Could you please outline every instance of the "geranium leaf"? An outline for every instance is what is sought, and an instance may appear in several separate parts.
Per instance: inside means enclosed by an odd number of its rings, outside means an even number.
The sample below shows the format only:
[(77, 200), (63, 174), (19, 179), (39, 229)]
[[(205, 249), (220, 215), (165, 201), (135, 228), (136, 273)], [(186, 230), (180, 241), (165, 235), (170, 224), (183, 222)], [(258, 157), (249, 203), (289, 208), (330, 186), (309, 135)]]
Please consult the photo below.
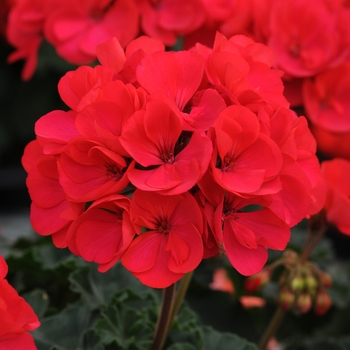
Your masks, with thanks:
[(107, 306), (112, 298), (116, 293), (128, 288), (137, 291), (138, 294), (141, 293), (149, 292), (149, 288), (143, 285), (130, 273), (120, 264), (117, 264), (105, 273), (98, 272), (95, 265), (91, 264), (90, 267), (77, 270), (72, 273), (69, 278), (72, 290), (82, 295), (83, 299), (91, 310), (95, 309), (102, 305)]
[(217, 331), (210, 327), (203, 327), (203, 350), (229, 350), (233, 349), (238, 350), (255, 350), (258, 348), (254, 344), (249, 342), (244, 339), (239, 337), (236, 335), (228, 333), (221, 333)]
[(116, 343), (119, 349), (123, 349), (127, 350), (136, 349), (140, 350), (145, 349), (150, 345), (154, 326), (148, 319), (147, 315), (144, 311), (131, 308), (124, 304), (117, 305), (119, 306), (113, 305), (109, 306), (102, 314), (102, 319), (97, 322), (95, 329), (100, 336), (103, 344), (107, 345), (112, 343)]
[[(45, 318), (41, 320), (41, 325), (37, 330), (32, 333), (38, 350), (43, 350), (52, 349), (52, 347), (57, 348), (57, 350), (64, 350), (87, 349), (84, 346), (84, 338), (90, 328), (96, 322), (96, 315), (92, 314), (86, 306), (80, 302), (68, 307), (61, 312), (53, 316)], [(99, 350), (102, 348), (94, 347), (89, 349)], [(89, 338), (91, 335), (89, 332)]]
[(31, 306), (38, 317), (40, 319), (44, 316), (47, 309), (49, 305), (49, 298), (46, 292), (42, 290), (36, 289), (29, 293), (27, 293), (21, 296), (31, 305)]

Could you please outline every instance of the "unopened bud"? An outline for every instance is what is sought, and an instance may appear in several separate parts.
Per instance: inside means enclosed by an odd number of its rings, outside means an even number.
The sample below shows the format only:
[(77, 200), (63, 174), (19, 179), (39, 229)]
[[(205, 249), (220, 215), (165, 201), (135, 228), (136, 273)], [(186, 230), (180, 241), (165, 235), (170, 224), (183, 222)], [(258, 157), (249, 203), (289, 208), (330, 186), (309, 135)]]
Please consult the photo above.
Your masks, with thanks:
[(286, 288), (285, 288), (281, 290), (278, 296), (277, 302), (281, 308), (282, 307), (285, 310), (289, 310), (293, 307), (295, 299), (295, 294), (290, 290)]
[(314, 310), (315, 314), (316, 314), (320, 316), (324, 314), (328, 311), (332, 304), (332, 301), (328, 294), (325, 290), (321, 289), (317, 293), (315, 301)]
[(271, 277), (271, 270), (269, 269), (263, 269), (262, 271), (255, 275), (250, 276), (245, 280), (244, 287), (247, 292), (254, 292), (259, 290), (263, 288), (270, 281)]
[(332, 286), (332, 280), (331, 276), (327, 273), (322, 271), (320, 274), (320, 276), (321, 282), (324, 287), (328, 288)]
[(297, 310), (301, 312), (301, 313), (305, 313), (309, 311), (312, 305), (312, 299), (309, 293), (301, 293), (297, 298), (295, 306)]
[(309, 292), (314, 292), (318, 287), (318, 283), (317, 279), (311, 274), (308, 274), (305, 279), (305, 286)]
[(299, 293), (303, 290), (305, 286), (304, 279), (299, 275), (294, 277), (293, 277), (290, 283), (290, 287), (293, 292)]

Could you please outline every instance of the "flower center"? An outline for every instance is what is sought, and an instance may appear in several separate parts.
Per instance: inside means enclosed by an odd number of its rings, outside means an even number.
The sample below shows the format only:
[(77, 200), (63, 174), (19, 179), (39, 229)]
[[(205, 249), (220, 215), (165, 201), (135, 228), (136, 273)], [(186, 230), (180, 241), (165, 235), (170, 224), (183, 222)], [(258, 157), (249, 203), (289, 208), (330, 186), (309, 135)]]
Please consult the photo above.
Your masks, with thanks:
[(157, 230), (160, 233), (167, 234), (169, 233), (171, 228), (169, 224), (167, 222), (163, 221), (161, 222), (160, 222), (158, 227)]
[(161, 160), (165, 163), (173, 164), (175, 160), (174, 154), (172, 150), (168, 149), (170, 150), (165, 150), (161, 152), (160, 157)]
[(222, 219), (222, 221), (224, 221), (228, 219), (238, 219), (237, 211), (232, 205), (232, 203), (228, 202), (225, 200), (223, 208)]
[(120, 168), (114, 163), (110, 163), (110, 164), (105, 165), (106, 171), (106, 176), (108, 176), (111, 180), (118, 181), (122, 178), (123, 174)]
[(231, 156), (225, 156), (222, 162), (221, 166), (221, 170), (224, 171), (230, 170), (234, 170), (236, 163), (235, 159)]

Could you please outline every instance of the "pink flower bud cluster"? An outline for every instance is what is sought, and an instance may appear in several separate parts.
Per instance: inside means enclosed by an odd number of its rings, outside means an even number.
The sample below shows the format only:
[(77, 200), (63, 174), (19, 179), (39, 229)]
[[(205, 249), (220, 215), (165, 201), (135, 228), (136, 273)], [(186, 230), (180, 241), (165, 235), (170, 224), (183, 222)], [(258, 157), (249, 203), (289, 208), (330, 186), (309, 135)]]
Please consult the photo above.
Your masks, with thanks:
[(326, 290), (331, 286), (332, 282), (330, 275), (325, 272), (320, 270), (314, 263), (308, 261), (303, 264), (297, 254), (293, 263), (290, 258), (290, 250), (286, 250), (282, 260), (284, 260), (287, 256), (287, 264), (285, 264), (286, 269), (279, 280), (280, 290), (277, 301), (280, 306), (285, 310), (289, 310), (293, 309), (301, 313), (308, 313), (312, 308), (316, 315), (322, 315), (328, 311), (332, 304), (332, 302)]

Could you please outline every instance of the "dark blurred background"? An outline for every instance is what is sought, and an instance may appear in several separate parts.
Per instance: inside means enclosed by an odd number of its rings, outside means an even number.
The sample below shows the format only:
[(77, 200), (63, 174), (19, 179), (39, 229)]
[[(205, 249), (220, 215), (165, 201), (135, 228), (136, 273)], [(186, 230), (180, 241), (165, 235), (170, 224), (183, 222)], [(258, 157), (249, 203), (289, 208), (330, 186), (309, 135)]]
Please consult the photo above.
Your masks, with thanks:
[(1, 39), (0, 44), (0, 158), (0, 213), (14, 213), (29, 209), (30, 201), (25, 184), (26, 174), (21, 165), (21, 158), (26, 144), (35, 138), (34, 131), (34, 124), (41, 116), (54, 109), (67, 109), (60, 98), (57, 89), (57, 84), (59, 80), (71, 66), (59, 59), (51, 47), (44, 43), (40, 51), (38, 68), (32, 79), (27, 82), (21, 80), (22, 61), (12, 64), (6, 62), (8, 54), (13, 50), (5, 41)]

